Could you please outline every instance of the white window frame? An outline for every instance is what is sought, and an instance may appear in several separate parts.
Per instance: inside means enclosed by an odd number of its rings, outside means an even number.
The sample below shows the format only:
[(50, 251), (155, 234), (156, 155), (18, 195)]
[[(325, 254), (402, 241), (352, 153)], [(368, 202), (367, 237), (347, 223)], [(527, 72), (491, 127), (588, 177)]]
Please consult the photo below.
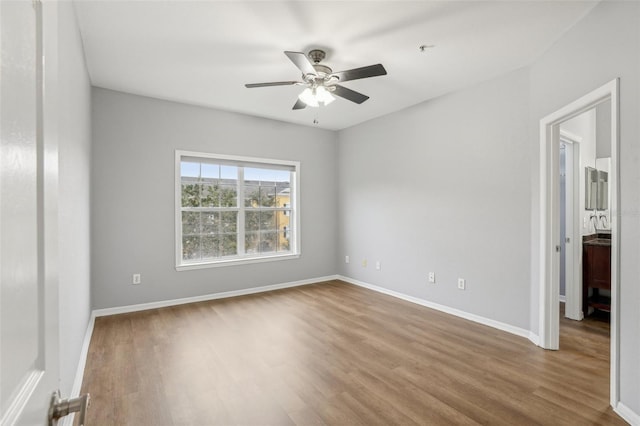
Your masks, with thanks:
[[(301, 235), (299, 193), (300, 183), (300, 162), (296, 161), (271, 159), (187, 151), (183, 150), (175, 150), (175, 200), (174, 204), (175, 218), (175, 258), (177, 271), (217, 267), (295, 259), (301, 256), (300, 246)], [(183, 263), (182, 254), (182, 196), (181, 173), (181, 162), (184, 157), (198, 158), (242, 164), (247, 163), (258, 168), (262, 163), (266, 166), (288, 166), (294, 169), (294, 178), (290, 185), (290, 204), (291, 214), (290, 223), (296, 228), (287, 230), (294, 237), (290, 239), (290, 253), (271, 253), (267, 254), (261, 253), (248, 255), (240, 252), (237, 256), (220, 259), (213, 259), (200, 262)], [(238, 233), (244, 235), (244, 215), (239, 214)], [(243, 211), (244, 198), (239, 190), (238, 197), (238, 207)], [(240, 189), (245, 187), (241, 184)]]

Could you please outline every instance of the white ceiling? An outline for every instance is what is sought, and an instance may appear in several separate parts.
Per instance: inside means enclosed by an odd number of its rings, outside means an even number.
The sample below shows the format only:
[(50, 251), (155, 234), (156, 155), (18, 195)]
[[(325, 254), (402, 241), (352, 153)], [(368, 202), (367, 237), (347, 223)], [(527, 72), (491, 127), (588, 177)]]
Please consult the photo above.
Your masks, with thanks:
[[(351, 126), (500, 75), (531, 63), (596, 5), (594, 1), (322, 1), (100, 1), (76, 0), (77, 14), (92, 84), (99, 87), (170, 100), (222, 109), (305, 125), (311, 125), (336, 130)], [(300, 73), (284, 54), (285, 50), (306, 52), (314, 47), (324, 48), (328, 53), (324, 63), (338, 71), (379, 63), (385, 65), (388, 75), (343, 83), (347, 87), (370, 96), (361, 106), (340, 98), (329, 106), (295, 111), (291, 109), (302, 89), (298, 85), (247, 89), (243, 84), (300, 79)], [(419, 45), (436, 45), (421, 54)]]

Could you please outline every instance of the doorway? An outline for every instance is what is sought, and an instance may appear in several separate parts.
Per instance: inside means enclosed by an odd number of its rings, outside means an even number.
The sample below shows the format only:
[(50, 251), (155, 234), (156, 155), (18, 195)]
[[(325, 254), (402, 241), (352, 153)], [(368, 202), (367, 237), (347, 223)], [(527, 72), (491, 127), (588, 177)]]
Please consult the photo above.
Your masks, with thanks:
[(610, 145), (611, 151), (611, 163), (609, 175), (610, 218), (611, 236), (611, 304), (610, 347), (610, 402), (613, 407), (617, 406), (619, 391), (618, 355), (619, 349), (619, 314), (618, 310), (619, 262), (619, 225), (618, 214), (619, 210), (618, 171), (618, 108), (619, 79), (615, 79), (542, 119), (540, 123), (540, 232), (539, 236), (540, 248), (539, 269), (540, 273), (539, 290), (539, 344), (542, 348), (555, 350), (559, 349), (559, 300), (560, 244), (560, 184), (559, 180), (560, 146), (560, 125), (565, 122), (605, 102), (610, 101), (611, 125)]

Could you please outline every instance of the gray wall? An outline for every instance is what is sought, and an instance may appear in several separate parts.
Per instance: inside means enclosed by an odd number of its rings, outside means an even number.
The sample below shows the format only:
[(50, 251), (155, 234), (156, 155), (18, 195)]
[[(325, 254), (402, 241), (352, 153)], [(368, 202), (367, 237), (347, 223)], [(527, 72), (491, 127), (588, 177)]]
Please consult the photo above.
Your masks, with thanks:
[[(538, 128), (540, 119), (615, 78), (620, 76), (620, 190), (621, 210), (617, 212), (621, 227), (620, 283), (621, 383), (621, 401), (637, 413), (640, 413), (640, 312), (637, 307), (640, 300), (640, 286), (637, 281), (640, 276), (640, 263), (637, 259), (640, 247), (640, 143), (639, 119), (640, 115), (640, 3), (604, 1), (597, 6), (537, 61), (531, 68), (531, 142), (530, 149), (532, 181), (532, 262), (538, 263), (538, 245), (539, 213), (537, 209), (539, 170)], [(532, 267), (531, 327), (534, 332), (538, 332), (538, 270)]]
[[(341, 274), (370, 283), (525, 329), (529, 328), (530, 259), (529, 232), (531, 210), (528, 114), (528, 70), (519, 70), (494, 80), (339, 132), (340, 194), (339, 202), (340, 244), (338, 251)], [(467, 280), (467, 288), (464, 292), (457, 288), (458, 276)], [(436, 284), (427, 284), (429, 271), (436, 272)], [(375, 260), (382, 261), (382, 270), (375, 270)], [(344, 264), (344, 255), (350, 255), (351, 263)], [(361, 266), (363, 258), (368, 259), (368, 267)]]
[[(289, 282), (335, 274), (336, 270), (337, 206), (336, 136), (334, 132), (231, 113), (94, 88), (93, 95), (92, 234), (92, 299), (94, 308), (104, 308), (193, 296)], [(301, 258), (292, 260), (176, 272), (175, 268), (174, 201), (174, 157), (176, 149), (301, 161)], [(142, 273), (142, 285), (131, 285), (132, 273)]]
[(58, 118), (59, 144), (59, 277), (60, 359), (60, 388), (63, 395), (70, 395), (90, 314), (90, 216), (89, 195), (90, 187), (91, 105), (90, 100), (91, 88), (84, 60), (81, 40), (75, 18), (74, 4), (70, 2), (59, 2), (58, 6), (59, 30), (58, 38), (59, 70), (58, 90), (59, 98)]
[[(635, 412), (640, 412), (640, 314), (638, 310), (640, 265), (636, 258), (640, 248), (640, 150), (639, 140), (640, 92), (640, 4), (636, 2), (602, 2), (530, 67), (471, 88), (340, 132), (339, 154), (340, 172), (339, 206), (340, 244), (337, 254), (341, 273), (376, 285), (538, 332), (539, 134), (540, 119), (618, 76), (621, 80), (620, 156), (621, 224), (620, 332), (621, 336), (621, 401)], [(457, 277), (467, 278), (468, 290), (459, 292), (454, 284)], [(425, 284), (428, 271), (436, 271), (437, 284)], [(378, 258), (383, 264), (381, 272), (371, 267)], [(344, 255), (351, 256), (351, 264), (344, 264)], [(361, 266), (366, 257), (370, 266)]]

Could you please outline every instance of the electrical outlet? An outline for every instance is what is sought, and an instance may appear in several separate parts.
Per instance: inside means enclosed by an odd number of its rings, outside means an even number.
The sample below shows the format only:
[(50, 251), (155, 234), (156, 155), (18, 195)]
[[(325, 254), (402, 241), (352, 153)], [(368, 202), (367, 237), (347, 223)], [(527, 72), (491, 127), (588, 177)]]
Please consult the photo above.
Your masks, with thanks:
[(362, 263), (362, 267), (366, 268), (367, 266), (367, 259), (363, 259)]
[(428, 279), (429, 283), (433, 283), (437, 282), (435, 280), (435, 273), (433, 272), (429, 272), (429, 274)]
[(137, 284), (141, 284), (141, 274), (133, 274), (132, 279), (132, 284), (137, 285)]
[(376, 265), (375, 263), (376, 270), (381, 270), (381, 263), (380, 261), (376, 261)]
[(463, 290), (467, 289), (466, 288), (466, 280), (462, 278), (458, 278), (458, 289)]
[(350, 263), (350, 258), (347, 254), (345, 257), (345, 263), (348, 264)]

